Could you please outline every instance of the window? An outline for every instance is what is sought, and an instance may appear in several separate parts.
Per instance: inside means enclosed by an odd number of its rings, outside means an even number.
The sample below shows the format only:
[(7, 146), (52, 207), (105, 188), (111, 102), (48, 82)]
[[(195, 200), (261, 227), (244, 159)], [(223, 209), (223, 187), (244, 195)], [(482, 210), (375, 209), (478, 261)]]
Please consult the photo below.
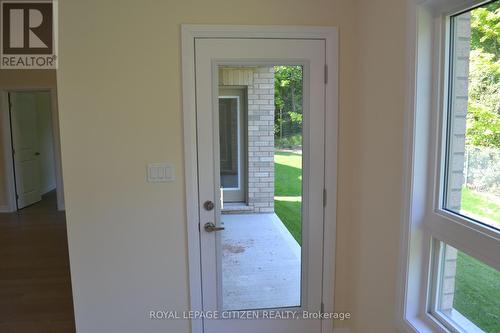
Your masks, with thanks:
[(496, 229), (500, 230), (500, 29), (500, 1), (495, 1), (450, 17), (450, 23), (448, 102), (446, 149), (446, 166), (444, 204), (445, 209)]
[(451, 324), (450, 328), (456, 327), (465, 332), (500, 332), (500, 272), (486, 264), (444, 243), (438, 243), (436, 253), (438, 260), (435, 279), (436, 289), (432, 312), (440, 318), (446, 324)]
[(410, 109), (408, 141), (409, 145), (408, 185), (405, 193), (408, 204), (405, 208), (405, 227), (402, 251), (401, 306), (401, 326), (405, 332), (441, 332), (464, 333), (500, 332), (500, 0), (481, 2), (467, 8), (459, 8), (464, 2), (457, 0), (445, 0), (438, 2), (429, 1), (414, 5), (415, 21), (408, 24), (415, 31), (414, 58), (410, 56), (416, 85), (409, 90)]

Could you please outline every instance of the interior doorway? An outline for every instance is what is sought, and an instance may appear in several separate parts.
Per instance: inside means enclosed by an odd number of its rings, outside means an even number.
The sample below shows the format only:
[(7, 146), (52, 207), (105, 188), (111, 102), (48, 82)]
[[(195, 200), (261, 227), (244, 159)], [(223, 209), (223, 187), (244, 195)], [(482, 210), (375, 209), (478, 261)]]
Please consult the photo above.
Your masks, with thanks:
[(3, 157), (0, 166), (0, 235), (0, 260), (2, 264), (2, 277), (0, 287), (3, 297), (0, 305), (5, 311), (0, 312), (0, 332), (75, 332), (74, 316), (67, 239), (60, 160), (60, 147), (58, 121), (56, 87), (52, 88), (29, 88), (0, 90), (0, 156)]
[(52, 193), (57, 203), (57, 210), (64, 210), (64, 204), (60, 163), (60, 155), (57, 113), (54, 90), (49, 89), (41, 90), (11, 90), (3, 92), (4, 108), (2, 126), (5, 131), (3, 137), (5, 181), (3, 191), (8, 194), (8, 211), (13, 212), (40, 202), (43, 198)]

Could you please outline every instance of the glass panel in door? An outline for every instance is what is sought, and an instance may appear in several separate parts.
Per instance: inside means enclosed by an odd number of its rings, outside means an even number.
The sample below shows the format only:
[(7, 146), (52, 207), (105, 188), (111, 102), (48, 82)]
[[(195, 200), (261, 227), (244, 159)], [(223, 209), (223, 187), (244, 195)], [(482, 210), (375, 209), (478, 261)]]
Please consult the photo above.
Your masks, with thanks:
[[(303, 67), (295, 65), (279, 66), (268, 65), (240, 67), (219, 66), (219, 127), (220, 185), (222, 197), (221, 224), (225, 229), (220, 235), (221, 263), (219, 277), (221, 308), (225, 310), (243, 310), (297, 307), (301, 306), (301, 291), (302, 261), (301, 257), (303, 165), (302, 156), (303, 97)], [(239, 196), (234, 195), (240, 191)]]

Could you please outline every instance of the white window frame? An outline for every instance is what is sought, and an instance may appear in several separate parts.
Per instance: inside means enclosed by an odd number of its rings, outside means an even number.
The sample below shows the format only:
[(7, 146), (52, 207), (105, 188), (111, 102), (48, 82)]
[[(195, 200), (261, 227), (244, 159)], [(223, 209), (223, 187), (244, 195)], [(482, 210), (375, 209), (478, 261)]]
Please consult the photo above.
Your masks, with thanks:
[(450, 16), (489, 1), (457, 0), (407, 0), (408, 7), (407, 16), (407, 80), (408, 84), (405, 123), (404, 185), (403, 192), (404, 204), (402, 218), (400, 273), (400, 282), (398, 286), (396, 320), (400, 332), (455, 332), (454, 328), (444, 324), (431, 310), (435, 274), (433, 274), (432, 261), (436, 255), (436, 243), (444, 242), (500, 271), (500, 233), (495, 230), (458, 214), (453, 213), (442, 208), (442, 200), (444, 172), (444, 147), (446, 143), (445, 130), (447, 118), (449, 58), (449, 30)]

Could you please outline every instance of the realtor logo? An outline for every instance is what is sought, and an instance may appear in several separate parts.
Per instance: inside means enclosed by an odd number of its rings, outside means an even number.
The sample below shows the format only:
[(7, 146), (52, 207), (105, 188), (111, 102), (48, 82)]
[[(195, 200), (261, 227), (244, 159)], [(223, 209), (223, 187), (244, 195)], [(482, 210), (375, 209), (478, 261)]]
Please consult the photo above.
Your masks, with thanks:
[(1, 0), (1, 34), (0, 67), (3, 69), (53, 69), (57, 67), (55, 23), (55, 1), (13, 1)]

